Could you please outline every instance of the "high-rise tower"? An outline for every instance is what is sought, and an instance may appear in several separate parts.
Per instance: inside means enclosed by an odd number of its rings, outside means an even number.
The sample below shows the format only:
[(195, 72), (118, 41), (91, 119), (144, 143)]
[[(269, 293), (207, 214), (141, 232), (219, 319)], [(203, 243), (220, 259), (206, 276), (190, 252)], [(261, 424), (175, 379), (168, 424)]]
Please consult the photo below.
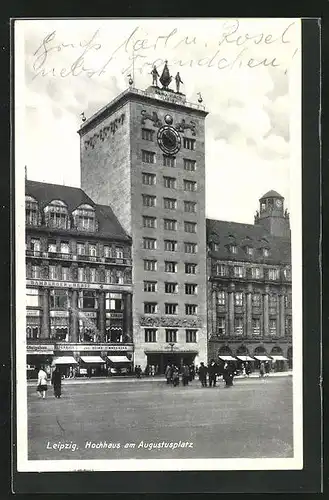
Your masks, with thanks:
[(260, 209), (255, 218), (255, 225), (262, 225), (268, 232), (274, 236), (283, 237), (290, 237), (290, 221), (288, 212), (284, 208), (284, 199), (280, 194), (275, 191), (271, 190), (264, 195), (259, 199)]
[(187, 102), (184, 94), (154, 85), (145, 91), (129, 88), (80, 126), (81, 181), (82, 189), (99, 204), (109, 204), (122, 225), (132, 238), (133, 282), (133, 336), (135, 347), (135, 365), (158, 365), (161, 370), (170, 361), (178, 364), (207, 361), (206, 276), (205, 174), (205, 118), (207, 113), (202, 105)]

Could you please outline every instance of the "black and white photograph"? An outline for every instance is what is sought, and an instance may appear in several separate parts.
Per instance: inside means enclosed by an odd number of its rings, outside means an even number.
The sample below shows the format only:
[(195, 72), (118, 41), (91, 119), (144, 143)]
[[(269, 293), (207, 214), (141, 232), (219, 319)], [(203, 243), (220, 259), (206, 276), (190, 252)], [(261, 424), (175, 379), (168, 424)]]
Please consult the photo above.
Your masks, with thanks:
[(303, 468), (302, 339), (303, 330), (302, 283), (301, 105), (301, 20), (289, 18), (20, 19), (15, 21), (15, 123), (17, 470), (21, 472), (68, 471), (299, 470)]

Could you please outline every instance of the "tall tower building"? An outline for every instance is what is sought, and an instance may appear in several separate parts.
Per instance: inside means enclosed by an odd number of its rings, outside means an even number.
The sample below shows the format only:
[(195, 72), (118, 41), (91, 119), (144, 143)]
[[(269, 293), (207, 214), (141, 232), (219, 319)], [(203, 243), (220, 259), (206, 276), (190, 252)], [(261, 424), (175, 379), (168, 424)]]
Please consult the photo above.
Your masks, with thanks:
[(144, 92), (130, 87), (80, 126), (81, 188), (97, 203), (110, 205), (121, 224), (132, 238), (133, 284), (133, 338), (135, 346), (135, 365), (158, 365), (162, 371), (168, 362), (183, 363), (198, 363), (207, 359), (206, 268), (205, 179), (205, 118), (207, 113), (202, 105), (189, 103), (177, 84), (177, 92), (169, 89), (165, 71), (160, 79), (164, 87), (158, 88), (157, 81)]
[(273, 190), (271, 190), (265, 194), (259, 199), (260, 209), (255, 218), (255, 225), (262, 225), (271, 235), (281, 237), (290, 237), (290, 223), (288, 211), (284, 209), (284, 199), (280, 194)]

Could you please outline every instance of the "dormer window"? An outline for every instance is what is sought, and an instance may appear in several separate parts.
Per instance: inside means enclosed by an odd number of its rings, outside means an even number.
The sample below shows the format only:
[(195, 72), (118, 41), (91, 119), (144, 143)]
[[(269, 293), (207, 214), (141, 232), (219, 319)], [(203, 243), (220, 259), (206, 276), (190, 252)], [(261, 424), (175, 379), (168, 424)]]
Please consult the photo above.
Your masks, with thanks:
[(237, 254), (237, 245), (235, 244), (230, 244), (229, 248), (231, 252), (231, 253), (236, 254)]
[(212, 248), (214, 252), (218, 252), (219, 250), (219, 244), (217, 243), (213, 243), (212, 246)]
[(67, 206), (63, 201), (59, 200), (54, 200), (44, 208), (45, 218), (45, 222), (48, 227), (54, 228), (69, 229), (70, 225), (68, 214)]
[(262, 251), (264, 257), (268, 257), (269, 255), (269, 249), (267, 248), (263, 248)]
[(25, 205), (26, 221), (26, 225), (35, 226), (39, 225), (40, 221), (38, 205), (38, 203), (34, 198), (30, 196), (26, 196), (25, 199)]
[(246, 253), (251, 256), (253, 255), (253, 253), (254, 249), (250, 246), (246, 246), (245, 249), (246, 249)]
[(95, 212), (94, 208), (88, 204), (82, 204), (77, 209), (72, 212), (74, 224), (74, 227), (79, 230), (92, 232), (96, 231), (97, 227)]

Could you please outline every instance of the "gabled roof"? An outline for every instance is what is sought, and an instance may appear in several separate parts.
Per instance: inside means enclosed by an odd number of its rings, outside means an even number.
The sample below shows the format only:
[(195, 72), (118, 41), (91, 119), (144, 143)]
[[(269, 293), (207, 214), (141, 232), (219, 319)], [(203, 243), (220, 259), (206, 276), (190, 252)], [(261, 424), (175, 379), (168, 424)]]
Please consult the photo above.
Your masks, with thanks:
[(262, 196), (259, 200), (260, 201), (267, 198), (271, 198), (273, 197), (283, 199), (285, 198), (279, 194), (279, 193), (273, 190), (270, 190)]
[(112, 239), (117, 239), (130, 241), (129, 237), (124, 230), (113, 212), (110, 206), (102, 205), (97, 205), (83, 190), (79, 188), (61, 185), (45, 183), (36, 181), (26, 180), (26, 195), (31, 196), (37, 201), (42, 211), (52, 200), (62, 200), (67, 206), (68, 212), (71, 213), (82, 204), (89, 204), (95, 209), (95, 213), (98, 224), (98, 231), (93, 234)]
[[(255, 262), (289, 264), (291, 261), (291, 246), (289, 238), (278, 237), (271, 235), (262, 225), (256, 225), (206, 219), (207, 231), (207, 241), (209, 245), (212, 242), (218, 244), (218, 251), (210, 250), (210, 256), (219, 260), (229, 260)], [(263, 257), (261, 248), (267, 248), (271, 251), (268, 257)], [(246, 253), (246, 247), (251, 247), (255, 249), (253, 256)], [(236, 244), (238, 252), (233, 254), (230, 250), (231, 244)]]

